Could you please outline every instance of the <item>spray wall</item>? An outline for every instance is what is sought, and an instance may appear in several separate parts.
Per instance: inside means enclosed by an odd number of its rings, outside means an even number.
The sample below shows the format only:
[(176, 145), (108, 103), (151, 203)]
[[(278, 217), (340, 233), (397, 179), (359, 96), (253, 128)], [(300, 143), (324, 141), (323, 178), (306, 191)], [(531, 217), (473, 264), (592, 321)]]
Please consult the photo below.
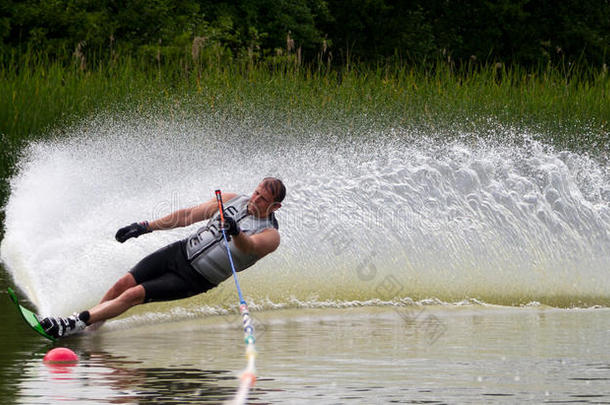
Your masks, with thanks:
[[(6, 232), (0, 248), (2, 263), (43, 314), (76, 312), (96, 303), (110, 285), (147, 253), (190, 234), (197, 226), (154, 233), (120, 244), (113, 239), (117, 228), (136, 221), (157, 218), (177, 209), (212, 199), (216, 188), (249, 194), (264, 175), (283, 178), (289, 192), (278, 217), (282, 239), (279, 250), (239, 276), (251, 309), (293, 306), (342, 306), (474, 300), (506, 305), (520, 305), (534, 302), (564, 307), (610, 304), (610, 176), (607, 165), (584, 155), (558, 150), (502, 128), (511, 142), (493, 142), (469, 134), (447, 137), (407, 129), (349, 132), (333, 126), (285, 130), (268, 126), (260, 119), (233, 121), (210, 116), (185, 119), (102, 116), (68, 130), (67, 136), (30, 145), (21, 157), (18, 172), (11, 181), (11, 194), (6, 207)], [(170, 318), (222, 311), (236, 302), (234, 287), (226, 282), (218, 290), (185, 301), (142, 307), (140, 314), (152, 312)]]

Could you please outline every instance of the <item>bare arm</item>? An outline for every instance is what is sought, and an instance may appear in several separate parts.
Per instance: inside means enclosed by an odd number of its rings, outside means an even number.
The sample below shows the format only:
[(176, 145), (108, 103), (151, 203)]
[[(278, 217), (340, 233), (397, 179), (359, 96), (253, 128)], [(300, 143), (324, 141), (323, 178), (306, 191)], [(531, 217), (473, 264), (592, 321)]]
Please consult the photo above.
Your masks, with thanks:
[[(152, 230), (162, 230), (188, 226), (192, 224), (212, 217), (218, 210), (216, 197), (197, 206), (181, 209), (159, 219), (149, 222), (149, 228)], [(232, 199), (238, 195), (235, 193), (223, 193), (223, 203)]]
[(250, 236), (241, 231), (237, 236), (233, 236), (234, 243), (238, 249), (249, 254), (253, 254), (259, 258), (259, 259), (276, 250), (280, 242), (280, 234), (275, 228), (268, 228), (261, 232)]

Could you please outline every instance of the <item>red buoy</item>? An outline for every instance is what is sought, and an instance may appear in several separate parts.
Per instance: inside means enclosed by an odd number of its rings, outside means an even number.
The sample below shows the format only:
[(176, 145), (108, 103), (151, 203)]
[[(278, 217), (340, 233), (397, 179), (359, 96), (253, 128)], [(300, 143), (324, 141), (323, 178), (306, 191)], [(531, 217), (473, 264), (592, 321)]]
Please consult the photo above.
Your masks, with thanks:
[(62, 364), (67, 364), (74, 363), (78, 362), (78, 356), (71, 350), (67, 348), (59, 347), (51, 350), (44, 356), (43, 362), (47, 363)]

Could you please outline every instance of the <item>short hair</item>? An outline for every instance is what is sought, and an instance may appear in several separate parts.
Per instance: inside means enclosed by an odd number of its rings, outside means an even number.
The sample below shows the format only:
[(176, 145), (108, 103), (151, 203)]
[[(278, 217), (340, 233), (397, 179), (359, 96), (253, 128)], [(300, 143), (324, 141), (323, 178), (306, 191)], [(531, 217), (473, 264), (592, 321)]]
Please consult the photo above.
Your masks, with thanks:
[(275, 202), (281, 203), (285, 197), (286, 189), (283, 183), (280, 179), (272, 177), (267, 177), (262, 180), (263, 187), (271, 193), (273, 197)]

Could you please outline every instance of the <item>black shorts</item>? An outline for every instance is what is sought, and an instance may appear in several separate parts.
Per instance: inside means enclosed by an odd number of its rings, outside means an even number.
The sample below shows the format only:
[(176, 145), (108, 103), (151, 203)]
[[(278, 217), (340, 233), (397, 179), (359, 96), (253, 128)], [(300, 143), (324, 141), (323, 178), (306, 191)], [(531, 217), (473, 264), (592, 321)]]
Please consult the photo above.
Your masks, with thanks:
[(143, 286), (145, 290), (145, 302), (178, 300), (196, 295), (216, 287), (193, 268), (186, 259), (183, 241), (178, 241), (160, 249), (147, 256), (138, 263), (129, 271), (133, 276), (138, 284)]

